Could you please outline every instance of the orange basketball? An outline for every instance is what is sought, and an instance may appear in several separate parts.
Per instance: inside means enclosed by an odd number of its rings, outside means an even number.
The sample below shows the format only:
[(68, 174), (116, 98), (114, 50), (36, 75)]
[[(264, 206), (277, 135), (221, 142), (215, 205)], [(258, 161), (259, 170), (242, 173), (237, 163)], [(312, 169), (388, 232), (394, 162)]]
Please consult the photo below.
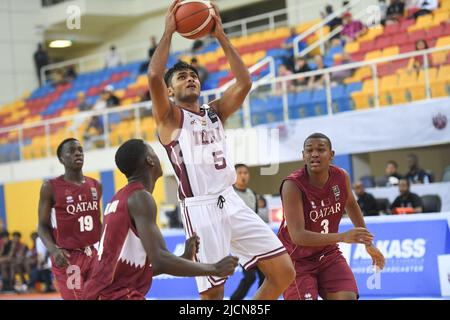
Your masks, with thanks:
[(177, 32), (182, 36), (189, 39), (197, 39), (210, 34), (214, 27), (215, 23), (214, 18), (213, 20), (214, 9), (209, 1), (195, 0), (186, 0), (181, 2), (181, 6), (176, 10), (175, 16)]

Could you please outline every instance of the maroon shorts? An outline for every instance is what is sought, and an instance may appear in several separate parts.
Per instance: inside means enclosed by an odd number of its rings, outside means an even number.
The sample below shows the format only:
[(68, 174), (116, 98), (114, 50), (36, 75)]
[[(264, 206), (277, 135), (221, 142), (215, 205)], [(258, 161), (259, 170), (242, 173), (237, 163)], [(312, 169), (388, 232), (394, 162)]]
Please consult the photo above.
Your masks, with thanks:
[(296, 278), (283, 294), (285, 300), (317, 300), (319, 295), (325, 300), (327, 293), (334, 293), (344, 291), (354, 292), (358, 296), (358, 289), (354, 275), (340, 251), (337, 250), (310, 260), (293, 261), (296, 272)]
[(68, 250), (70, 255), (68, 259), (70, 265), (65, 268), (57, 268), (52, 257), (52, 272), (57, 283), (57, 288), (61, 296), (65, 300), (78, 300), (82, 299), (82, 291), (84, 283), (88, 278), (92, 270), (92, 265), (97, 256), (97, 250), (91, 246), (92, 256), (87, 255), (84, 250)]
[(121, 289), (120, 289), (109, 292), (101, 292), (98, 297), (98, 300), (145, 300), (145, 295), (135, 289), (125, 288)]

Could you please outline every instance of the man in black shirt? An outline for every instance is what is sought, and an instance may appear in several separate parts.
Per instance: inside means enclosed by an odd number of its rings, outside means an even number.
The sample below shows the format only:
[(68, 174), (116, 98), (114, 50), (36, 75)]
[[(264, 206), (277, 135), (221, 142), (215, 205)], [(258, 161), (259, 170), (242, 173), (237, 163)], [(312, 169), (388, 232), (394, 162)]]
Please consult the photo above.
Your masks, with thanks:
[(405, 6), (404, 2), (400, 0), (392, 0), (390, 5), (388, 6), (386, 16), (386, 20), (393, 22), (397, 22), (403, 15), (404, 14)]
[[(307, 61), (306, 57), (297, 57), (296, 60), (294, 68), (294, 73), (297, 74), (311, 71), (311, 69), (307, 62)], [(309, 83), (309, 78), (298, 78), (300, 79), (296, 79), (296, 85), (299, 86), (305, 86)]]
[(357, 201), (364, 216), (375, 216), (379, 215), (379, 212), (376, 200), (375, 199), (372, 194), (366, 193), (362, 182), (361, 181), (357, 181), (354, 185), (354, 189), (358, 199)]
[(408, 168), (409, 166), (409, 171), (406, 175), (406, 179), (411, 183), (413, 184), (417, 184), (432, 183), (434, 179), (431, 173), (419, 167), (418, 158), (415, 154), (410, 154), (407, 156)]
[(403, 177), (398, 173), (398, 165), (396, 161), (391, 160), (386, 163), (385, 173), (386, 173), (385, 179), (386, 177), (386, 186), (396, 186)]
[(392, 213), (396, 214), (407, 213), (419, 213), (423, 212), (423, 204), (421, 198), (416, 194), (410, 192), (410, 185), (409, 181), (405, 179), (401, 179), (399, 183), (399, 189), (400, 195), (395, 199), (390, 208)]

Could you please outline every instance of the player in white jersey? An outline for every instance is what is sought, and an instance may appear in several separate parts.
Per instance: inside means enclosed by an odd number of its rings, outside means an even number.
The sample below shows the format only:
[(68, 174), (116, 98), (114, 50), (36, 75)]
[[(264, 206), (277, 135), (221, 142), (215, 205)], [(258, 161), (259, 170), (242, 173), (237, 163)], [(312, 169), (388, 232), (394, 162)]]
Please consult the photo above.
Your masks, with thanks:
[[(227, 152), (223, 124), (229, 116), (238, 110), (252, 86), (251, 78), (246, 67), (224, 33), (217, 8), (214, 3), (216, 25), (212, 35), (216, 37), (223, 49), (237, 82), (225, 91), (222, 98), (214, 101), (207, 105), (200, 106), (198, 101), (201, 87), (196, 69), (185, 63), (178, 63), (164, 75), (168, 58), (172, 36), (176, 28), (174, 15), (180, 4), (178, 0), (173, 2), (167, 13), (165, 31), (151, 61), (149, 68), (149, 83), (153, 106), (153, 114), (156, 121), (159, 138), (167, 151), (179, 182), (179, 197), (183, 214), (183, 221), (187, 238), (195, 232), (200, 238), (201, 243), (196, 259), (200, 262), (209, 263), (230, 254), (238, 256), (240, 264), (247, 269), (257, 266), (265, 275), (265, 281), (254, 296), (255, 299), (277, 299), (293, 280), (295, 273), (292, 263), (284, 247), (272, 231), (241, 199), (234, 191), (232, 186), (236, 179), (234, 165)], [(225, 278), (207, 277), (197, 277), (197, 285), (202, 299), (223, 299)]]

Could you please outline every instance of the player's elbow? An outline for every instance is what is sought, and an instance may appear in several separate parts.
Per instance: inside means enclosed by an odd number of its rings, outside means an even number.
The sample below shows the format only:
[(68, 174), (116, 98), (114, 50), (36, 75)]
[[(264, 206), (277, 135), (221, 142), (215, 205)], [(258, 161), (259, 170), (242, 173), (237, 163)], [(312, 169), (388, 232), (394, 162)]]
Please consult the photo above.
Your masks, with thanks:
[(291, 238), (295, 245), (301, 246), (305, 246), (308, 245), (306, 233), (302, 231), (297, 231), (291, 234)]
[(249, 74), (247, 74), (247, 76), (243, 78), (240, 82), (240, 86), (242, 91), (247, 92), (249, 92), (251, 90), (252, 86), (252, 80)]

